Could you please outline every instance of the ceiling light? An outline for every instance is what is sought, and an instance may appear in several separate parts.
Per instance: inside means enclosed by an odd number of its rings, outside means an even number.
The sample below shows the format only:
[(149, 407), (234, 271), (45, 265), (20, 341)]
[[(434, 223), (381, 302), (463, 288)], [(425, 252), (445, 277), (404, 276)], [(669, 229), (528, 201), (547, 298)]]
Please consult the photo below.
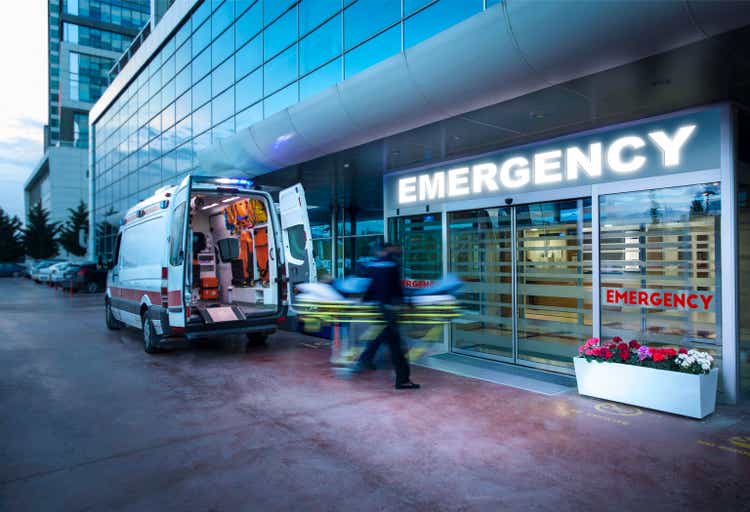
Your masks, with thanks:
[(221, 200), (222, 203), (226, 203), (231, 202), (235, 200), (240, 199), (240, 197), (238, 196), (235, 196)]
[(205, 206), (204, 206), (200, 209), (205, 210), (206, 210), (214, 207), (219, 205), (219, 203), (212, 203), (212, 204)]

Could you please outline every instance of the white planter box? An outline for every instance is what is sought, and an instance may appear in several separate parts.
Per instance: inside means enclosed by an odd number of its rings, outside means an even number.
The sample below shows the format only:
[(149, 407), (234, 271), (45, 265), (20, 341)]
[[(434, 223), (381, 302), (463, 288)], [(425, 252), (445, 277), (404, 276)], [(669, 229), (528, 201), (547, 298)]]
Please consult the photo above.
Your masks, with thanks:
[(584, 358), (573, 357), (579, 394), (695, 418), (702, 418), (714, 412), (716, 399), (718, 376), (718, 369), (714, 368), (707, 374), (699, 375), (614, 363), (593, 361), (589, 362)]

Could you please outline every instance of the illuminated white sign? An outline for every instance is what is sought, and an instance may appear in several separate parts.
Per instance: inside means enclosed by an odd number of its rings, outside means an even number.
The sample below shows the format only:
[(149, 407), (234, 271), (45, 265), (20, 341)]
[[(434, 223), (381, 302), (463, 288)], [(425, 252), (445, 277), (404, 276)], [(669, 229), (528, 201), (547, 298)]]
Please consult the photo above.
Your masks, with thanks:
[[(530, 185), (537, 187), (559, 184), (573, 184), (582, 178), (599, 179), (606, 173), (617, 175), (636, 175), (650, 163), (667, 169), (680, 166), (684, 147), (696, 129), (697, 124), (684, 124), (673, 131), (657, 130), (649, 131), (645, 137), (631, 134), (622, 136), (607, 142), (592, 141), (583, 146), (573, 144), (555, 149), (548, 149), (525, 156), (513, 155), (496, 162), (488, 161), (398, 178), (397, 183), (397, 204), (402, 205), (425, 201), (463, 198), (490, 192), (514, 191)], [(649, 158), (659, 161), (650, 162)]]

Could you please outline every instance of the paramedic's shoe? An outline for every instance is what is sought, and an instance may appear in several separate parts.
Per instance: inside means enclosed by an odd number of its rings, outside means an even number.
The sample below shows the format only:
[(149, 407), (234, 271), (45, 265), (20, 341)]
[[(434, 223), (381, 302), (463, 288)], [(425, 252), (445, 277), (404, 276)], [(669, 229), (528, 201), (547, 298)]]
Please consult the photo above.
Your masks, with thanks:
[(406, 381), (402, 383), (396, 383), (395, 385), (395, 389), (399, 390), (410, 389), (419, 389), (421, 386), (418, 384), (414, 383), (410, 381)]

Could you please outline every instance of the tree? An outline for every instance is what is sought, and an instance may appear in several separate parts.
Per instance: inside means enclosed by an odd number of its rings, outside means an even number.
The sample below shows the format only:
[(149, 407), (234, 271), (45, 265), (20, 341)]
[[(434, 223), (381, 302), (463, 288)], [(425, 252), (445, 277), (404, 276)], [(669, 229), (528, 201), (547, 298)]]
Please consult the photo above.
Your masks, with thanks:
[(22, 258), (24, 254), (24, 248), (21, 236), (21, 220), (16, 216), (11, 217), (0, 207), (0, 262), (15, 262)]
[(84, 232), (84, 239), (88, 239), (89, 227), (88, 219), (89, 213), (85, 203), (81, 200), (76, 209), (69, 208), (70, 217), (60, 231), (59, 242), (66, 251), (71, 254), (77, 256), (84, 256), (88, 250), (79, 244), (80, 231)]
[(104, 213), (104, 220), (100, 222), (96, 225), (96, 252), (99, 256), (99, 259), (102, 264), (110, 264), (113, 256), (114, 246), (114, 241), (118, 232), (118, 225), (108, 220), (112, 218), (116, 215), (116, 211), (112, 207)]
[(44, 259), (53, 257), (58, 254), (58, 243), (56, 238), (59, 228), (58, 223), (51, 223), (49, 220), (49, 212), (43, 208), (40, 202), (30, 208), (26, 227), (22, 229), (22, 237), (25, 250), (27, 255), (35, 259)]

